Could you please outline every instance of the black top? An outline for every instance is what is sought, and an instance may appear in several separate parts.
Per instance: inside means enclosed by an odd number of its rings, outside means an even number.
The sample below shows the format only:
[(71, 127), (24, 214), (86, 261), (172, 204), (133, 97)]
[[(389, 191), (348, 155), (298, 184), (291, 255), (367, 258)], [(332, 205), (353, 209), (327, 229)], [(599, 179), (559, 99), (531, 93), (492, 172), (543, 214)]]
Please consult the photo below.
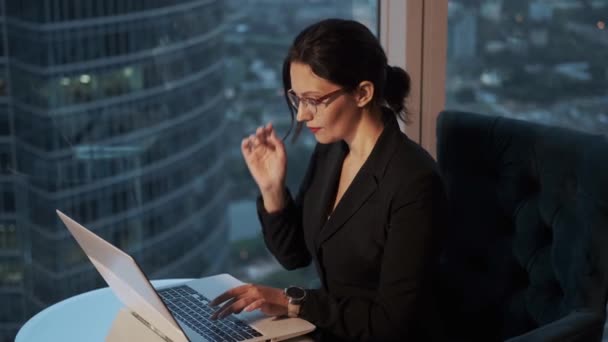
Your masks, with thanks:
[(306, 299), (301, 308), (301, 317), (316, 325), (323, 340), (420, 340), (429, 341), (437, 338), (441, 330), (430, 295), (433, 284), (433, 271), (438, 254), (438, 238), (442, 230), (445, 206), (443, 186), (434, 161), (430, 155), (400, 131), (395, 115), (387, 112), (385, 116), (385, 126), (374, 148), (329, 218), (331, 208), (337, 189), (343, 161), (349, 148), (344, 142), (317, 145), (295, 202), (287, 190), (287, 206), (279, 212), (270, 214), (265, 211), (261, 198), (258, 199), (258, 212), (267, 246), (282, 265), (289, 270), (309, 265), (313, 260), (320, 278), (322, 288), (308, 290)]

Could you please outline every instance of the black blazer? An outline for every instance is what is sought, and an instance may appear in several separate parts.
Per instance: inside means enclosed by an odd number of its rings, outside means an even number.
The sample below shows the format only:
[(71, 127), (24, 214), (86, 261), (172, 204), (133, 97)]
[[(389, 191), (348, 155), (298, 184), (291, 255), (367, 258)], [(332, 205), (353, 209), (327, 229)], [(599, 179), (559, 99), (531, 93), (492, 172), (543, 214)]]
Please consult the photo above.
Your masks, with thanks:
[(343, 161), (348, 151), (347, 145), (342, 142), (316, 146), (299, 193), (294, 201), (287, 190), (288, 202), (283, 210), (270, 214), (266, 213), (260, 196), (258, 200), (258, 212), (267, 246), (282, 265), (289, 270), (309, 265), (313, 260), (319, 275), (322, 288), (307, 290), (307, 297), (301, 309), (301, 317), (315, 324), (325, 340), (390, 340), (427, 341), (436, 339), (440, 324), (435, 316), (431, 294), (434, 264), (438, 254), (438, 238), (442, 229), (445, 206), (443, 187), (433, 159), (420, 147), (400, 131), (394, 114), (386, 112), (384, 129), (370, 155), (346, 191), (333, 213), (328, 217), (336, 192)]

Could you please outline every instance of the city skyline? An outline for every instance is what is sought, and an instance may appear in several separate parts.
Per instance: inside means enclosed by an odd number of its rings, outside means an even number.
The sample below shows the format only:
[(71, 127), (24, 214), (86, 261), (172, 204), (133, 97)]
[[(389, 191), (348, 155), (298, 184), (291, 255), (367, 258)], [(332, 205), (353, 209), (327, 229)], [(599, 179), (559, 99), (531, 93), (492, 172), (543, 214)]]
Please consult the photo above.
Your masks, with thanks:
[[(12, 341), (21, 324), (48, 305), (104, 284), (53, 212), (57, 207), (133, 255), (152, 278), (193, 277), (228, 271), (246, 280), (272, 284), (314, 284), (314, 269), (285, 273), (266, 250), (259, 234), (254, 204), (258, 191), (240, 155), (239, 142), (261, 124), (272, 121), (282, 135), (292, 124), (282, 92), (281, 64), (294, 35), (309, 24), (326, 17), (354, 18), (364, 23), (378, 35), (378, 1), (361, 0), (303, 1), (295, 3), (272, 0), (223, 1), (219, 0), (89, 0), (75, 3), (69, 0), (19, 1), (0, 0), (0, 237), (0, 303), (0, 341)], [(602, 20), (608, 21), (608, 0), (595, 1), (523, 0), (449, 0), (446, 90), (446, 108), (506, 116), (608, 135), (608, 65), (608, 30)], [(295, 194), (315, 141), (312, 135), (303, 134), (297, 143), (286, 142), (289, 157), (287, 184)]]

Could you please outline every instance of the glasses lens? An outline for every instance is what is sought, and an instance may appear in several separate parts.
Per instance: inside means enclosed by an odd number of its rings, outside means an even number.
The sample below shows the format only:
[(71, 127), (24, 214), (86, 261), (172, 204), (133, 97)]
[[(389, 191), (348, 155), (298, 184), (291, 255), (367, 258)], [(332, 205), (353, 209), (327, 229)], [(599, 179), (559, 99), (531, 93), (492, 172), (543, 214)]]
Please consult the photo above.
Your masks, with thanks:
[(299, 107), (299, 98), (292, 92), (288, 92), (288, 97), (293, 108), (297, 111)]
[(317, 113), (317, 109), (318, 105), (317, 103), (313, 101), (310, 101), (307, 103), (307, 107), (313, 115), (316, 115)]

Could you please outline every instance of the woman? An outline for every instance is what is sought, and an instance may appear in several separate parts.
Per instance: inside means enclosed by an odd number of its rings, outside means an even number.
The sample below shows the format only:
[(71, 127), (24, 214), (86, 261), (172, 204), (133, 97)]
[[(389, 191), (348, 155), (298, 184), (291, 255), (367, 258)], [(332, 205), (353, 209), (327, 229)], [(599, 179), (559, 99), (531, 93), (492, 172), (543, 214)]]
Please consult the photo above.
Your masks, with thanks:
[(374, 35), (363, 25), (353, 21), (329, 19), (310, 26), (298, 35), (289, 51), (283, 67), (285, 96), (298, 123), (296, 135), (305, 124), (318, 141), (296, 200), (285, 187), (286, 159), (285, 148), (271, 124), (258, 128), (255, 134), (243, 140), (241, 147), (246, 163), (261, 192), (258, 202), (258, 211), (267, 247), (285, 268), (290, 270), (306, 266), (314, 262), (322, 285), (320, 289), (289, 288), (285, 290), (250, 284), (231, 289), (214, 300), (211, 305), (225, 304), (216, 311), (213, 318), (222, 318), (229, 314), (260, 309), (268, 315), (285, 315), (301, 317), (316, 325), (321, 337), (328, 340), (433, 340), (439, 331), (430, 294), (432, 286), (432, 270), (438, 255), (438, 236), (441, 230), (444, 206), (443, 188), (433, 159), (400, 131), (396, 118), (406, 119), (404, 103), (410, 87), (409, 75), (401, 68), (388, 66), (385, 54)]

